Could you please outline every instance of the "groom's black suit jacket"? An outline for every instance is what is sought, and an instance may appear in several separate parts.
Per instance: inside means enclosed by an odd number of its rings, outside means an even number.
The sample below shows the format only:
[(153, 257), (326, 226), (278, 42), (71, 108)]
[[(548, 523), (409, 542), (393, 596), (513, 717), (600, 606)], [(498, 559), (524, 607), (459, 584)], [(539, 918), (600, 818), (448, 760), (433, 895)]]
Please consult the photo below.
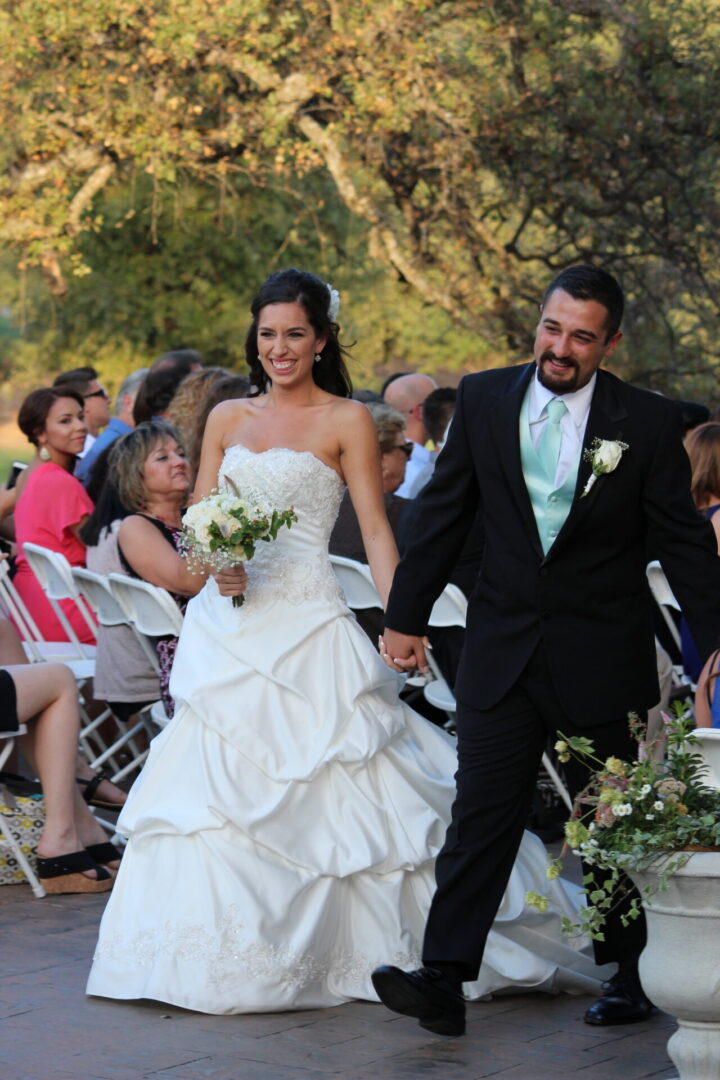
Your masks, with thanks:
[(592, 468), (583, 457), (571, 510), (552, 548), (544, 556), (522, 471), (519, 438), (519, 409), (536, 365), (532, 364), (466, 376), (461, 382), (449, 438), (438, 459), (433, 477), (421, 494), (413, 537), (397, 570), (388, 605), (386, 626), (405, 633), (423, 634), (432, 605), (446, 583), (476, 511), (481, 511), (485, 542), (481, 572), (469, 602), (466, 640), (455, 689), (458, 700), (480, 709), (493, 707), (514, 684), (539, 642), (543, 642), (555, 690), (569, 718), (579, 725), (601, 724), (653, 706), (659, 699), (651, 602), (645, 570), (649, 552), (661, 562), (703, 656), (720, 644), (720, 564), (713, 529), (695, 509), (690, 496), (690, 467), (682, 444), (679, 412), (672, 402), (627, 384), (607, 372), (598, 371), (583, 447), (588, 448), (595, 438), (621, 441), (629, 445), (615, 471), (598, 478), (587, 496), (581, 497)]

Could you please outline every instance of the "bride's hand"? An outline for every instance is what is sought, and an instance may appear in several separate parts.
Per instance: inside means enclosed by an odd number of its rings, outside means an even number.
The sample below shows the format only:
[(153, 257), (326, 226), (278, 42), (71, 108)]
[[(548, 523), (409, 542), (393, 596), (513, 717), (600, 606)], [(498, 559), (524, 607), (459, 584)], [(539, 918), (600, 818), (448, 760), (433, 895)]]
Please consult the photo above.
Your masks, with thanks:
[(248, 579), (244, 564), (238, 564), (232, 567), (225, 568), (213, 574), (215, 580), (221, 595), (230, 597), (243, 594), (247, 586)]

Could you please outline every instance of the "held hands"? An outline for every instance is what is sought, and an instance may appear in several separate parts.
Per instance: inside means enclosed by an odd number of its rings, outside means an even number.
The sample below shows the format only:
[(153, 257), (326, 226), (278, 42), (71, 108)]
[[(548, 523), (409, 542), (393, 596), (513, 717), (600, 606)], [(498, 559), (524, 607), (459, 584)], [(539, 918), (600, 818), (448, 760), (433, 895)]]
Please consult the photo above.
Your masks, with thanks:
[(240, 563), (232, 567), (222, 569), (212, 575), (215, 580), (221, 595), (231, 597), (243, 594), (247, 586), (248, 579), (244, 564)]
[(379, 649), (381, 657), (388, 667), (397, 672), (406, 673), (417, 669), (424, 674), (428, 674), (429, 670), (425, 653), (425, 649), (430, 647), (427, 637), (408, 635), (386, 628), (379, 640)]

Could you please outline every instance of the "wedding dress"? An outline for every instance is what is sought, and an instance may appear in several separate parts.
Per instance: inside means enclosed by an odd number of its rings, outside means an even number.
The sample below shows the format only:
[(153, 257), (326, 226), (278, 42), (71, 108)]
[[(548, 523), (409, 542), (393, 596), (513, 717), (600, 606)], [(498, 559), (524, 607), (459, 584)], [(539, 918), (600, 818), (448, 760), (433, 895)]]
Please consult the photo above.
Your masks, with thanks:
[[(345, 605), (327, 555), (327, 544), (344, 488), (338, 473), (310, 453), (277, 448), (257, 454), (240, 445), (228, 449), (220, 469), (253, 507), (296, 508), (298, 523), (258, 549), (249, 567), (245, 605), (236, 609), (211, 580), (188, 606), (171, 679), (176, 715), (154, 743), (117, 825), (130, 839), (102, 924), (87, 993), (113, 998), (158, 1000), (209, 1013), (242, 1013), (332, 1006), (354, 998), (377, 1000), (369, 975), (379, 963), (418, 967), (424, 924), (434, 886), (433, 861), (443, 841), (454, 792), (455, 751), (452, 739), (399, 702), (397, 677), (387, 669)], [(595, 992), (599, 973), (580, 941), (561, 936), (560, 915), (575, 916), (578, 890), (566, 882), (545, 880), (546, 852), (538, 838), (526, 833), (490, 938), (478, 981), (464, 988), (473, 998), (508, 988)], [(528, 889), (551, 898), (544, 914), (524, 904)]]

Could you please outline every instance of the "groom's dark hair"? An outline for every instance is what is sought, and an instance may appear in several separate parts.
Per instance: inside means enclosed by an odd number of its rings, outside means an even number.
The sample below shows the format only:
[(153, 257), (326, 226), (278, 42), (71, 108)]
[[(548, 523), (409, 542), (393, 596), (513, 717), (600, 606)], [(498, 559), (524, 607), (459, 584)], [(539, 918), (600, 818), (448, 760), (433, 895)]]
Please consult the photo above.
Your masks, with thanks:
[(565, 268), (555, 277), (546, 290), (542, 302), (543, 309), (552, 293), (559, 289), (578, 300), (593, 300), (604, 306), (608, 313), (605, 324), (607, 341), (620, 329), (624, 310), (624, 296), (620, 284), (612, 274), (600, 268), (585, 264)]

